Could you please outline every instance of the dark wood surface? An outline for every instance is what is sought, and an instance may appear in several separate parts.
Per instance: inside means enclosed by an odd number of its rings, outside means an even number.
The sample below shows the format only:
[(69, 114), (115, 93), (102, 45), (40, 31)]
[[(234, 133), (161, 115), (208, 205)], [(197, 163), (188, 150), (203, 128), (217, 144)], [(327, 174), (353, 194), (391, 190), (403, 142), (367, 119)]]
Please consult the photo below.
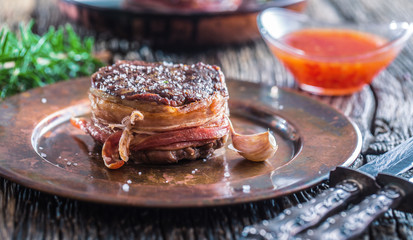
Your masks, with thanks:
[[(0, 239), (169, 239), (235, 239), (239, 237), (243, 227), (275, 216), (287, 207), (309, 200), (321, 191), (328, 188), (328, 183), (323, 183), (311, 189), (289, 196), (253, 203), (224, 207), (193, 209), (148, 209), (102, 205), (83, 202), (45, 194), (0, 178)], [(368, 86), (358, 93), (343, 97), (313, 97), (328, 103), (337, 108), (356, 122), (363, 134), (363, 149), (354, 166), (356, 167), (387, 151), (409, 137), (413, 136), (413, 39), (411, 39), (398, 58)], [(263, 41), (259, 40), (246, 44), (187, 51), (168, 51), (146, 46), (140, 43), (99, 35), (96, 43), (97, 51), (108, 50), (112, 53), (111, 60), (122, 59), (140, 59), (150, 61), (170, 61), (190, 63), (200, 61), (220, 65), (227, 77), (250, 81), (269, 83), (284, 87), (297, 88), (292, 78), (271, 54)], [(413, 16), (413, 2), (409, 0), (310, 0), (305, 13), (317, 19), (333, 21), (368, 22), (387, 22), (394, 19), (401, 20), (411, 20)], [(42, 33), (51, 25), (59, 25), (67, 20), (59, 14), (55, 0), (2, 0), (0, 4), (0, 25), (7, 24), (14, 28), (18, 22), (36, 18), (36, 31)], [(360, 239), (413, 239), (413, 215), (402, 212), (391, 210), (378, 220), (374, 222)], [(94, 34), (78, 26), (77, 31), (83, 34)]]

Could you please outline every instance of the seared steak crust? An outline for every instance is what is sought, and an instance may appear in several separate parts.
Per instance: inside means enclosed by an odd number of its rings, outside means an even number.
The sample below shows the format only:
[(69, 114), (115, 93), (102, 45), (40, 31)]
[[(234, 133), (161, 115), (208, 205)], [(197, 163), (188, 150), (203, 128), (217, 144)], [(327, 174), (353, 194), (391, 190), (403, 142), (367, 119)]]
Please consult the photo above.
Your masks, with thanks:
[(100, 68), (98, 72), (94, 73), (91, 81), (92, 87), (113, 96), (128, 100), (137, 100), (153, 102), (176, 107), (206, 99), (214, 94), (220, 94), (224, 97), (228, 96), (224, 76), (219, 67), (200, 63), (191, 65), (163, 63), (151, 63), (140, 61), (120, 61), (113, 65)]

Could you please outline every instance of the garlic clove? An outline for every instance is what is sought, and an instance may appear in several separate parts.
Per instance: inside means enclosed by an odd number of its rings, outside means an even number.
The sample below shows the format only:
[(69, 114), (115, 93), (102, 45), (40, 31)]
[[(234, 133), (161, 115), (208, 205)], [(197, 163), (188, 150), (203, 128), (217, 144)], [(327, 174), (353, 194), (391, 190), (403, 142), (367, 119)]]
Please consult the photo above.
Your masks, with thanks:
[(250, 135), (243, 135), (236, 133), (232, 130), (232, 143), (235, 149), (238, 150), (238, 153), (248, 160), (257, 162), (261, 162), (273, 157), (276, 152), (278, 148), (275, 138), (269, 131), (262, 133)]

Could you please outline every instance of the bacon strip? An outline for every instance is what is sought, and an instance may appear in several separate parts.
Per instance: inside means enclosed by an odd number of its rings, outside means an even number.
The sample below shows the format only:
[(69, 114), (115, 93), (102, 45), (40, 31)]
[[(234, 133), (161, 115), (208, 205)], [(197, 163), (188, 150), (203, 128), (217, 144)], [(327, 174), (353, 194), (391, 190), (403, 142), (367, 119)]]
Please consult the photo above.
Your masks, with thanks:
[(101, 143), (103, 143), (110, 137), (113, 132), (110, 132), (109, 130), (102, 128), (95, 124), (96, 125), (91, 125), (86, 119), (82, 118), (76, 118), (72, 117), (69, 122), (74, 126), (83, 131), (91, 135), (93, 139)]
[(221, 138), (229, 133), (229, 128), (228, 124), (223, 126), (217, 127), (213, 127), (209, 128), (201, 127), (178, 130), (174, 131), (161, 133), (144, 137), (140, 136), (135, 137), (131, 143), (131, 149), (135, 151), (147, 149), (152, 149), (157, 147), (164, 146), (172, 144), (181, 142), (198, 141)]
[(94, 125), (89, 124), (84, 118), (71, 118), (71, 124), (88, 133), (97, 140), (104, 143), (102, 150), (102, 156), (106, 166), (111, 169), (117, 169), (129, 160), (130, 150), (138, 151), (148, 149), (154, 149), (158, 147), (175, 145), (177, 146), (182, 145), (178, 143), (204, 141), (218, 139), (227, 135), (230, 130), (228, 120), (224, 119), (212, 122), (204, 127), (197, 127), (153, 134), (154, 135), (140, 134), (133, 135), (128, 128), (116, 132), (109, 136), (103, 131)]
[(110, 136), (105, 142), (102, 148), (102, 157), (104, 161), (105, 166), (109, 168), (110, 169), (117, 169), (121, 167), (126, 162), (124, 161), (119, 159), (119, 143), (122, 133), (122, 131), (118, 131)]

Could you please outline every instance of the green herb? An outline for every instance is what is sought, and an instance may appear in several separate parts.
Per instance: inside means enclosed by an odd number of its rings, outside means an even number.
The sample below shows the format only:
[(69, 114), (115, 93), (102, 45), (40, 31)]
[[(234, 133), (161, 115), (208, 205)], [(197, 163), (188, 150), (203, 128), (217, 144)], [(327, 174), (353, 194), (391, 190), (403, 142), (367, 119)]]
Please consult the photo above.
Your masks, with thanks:
[(92, 56), (94, 41), (91, 37), (83, 40), (76, 34), (71, 26), (67, 25), (56, 30), (52, 27), (42, 37), (32, 32), (33, 20), (25, 26), (22, 23), (19, 27), (19, 34), (15, 34), (6, 27), (3, 27), (0, 32), (0, 99), (35, 87), (42, 86), (62, 80), (73, 78), (84, 75), (89, 75), (103, 64), (99, 61)]

